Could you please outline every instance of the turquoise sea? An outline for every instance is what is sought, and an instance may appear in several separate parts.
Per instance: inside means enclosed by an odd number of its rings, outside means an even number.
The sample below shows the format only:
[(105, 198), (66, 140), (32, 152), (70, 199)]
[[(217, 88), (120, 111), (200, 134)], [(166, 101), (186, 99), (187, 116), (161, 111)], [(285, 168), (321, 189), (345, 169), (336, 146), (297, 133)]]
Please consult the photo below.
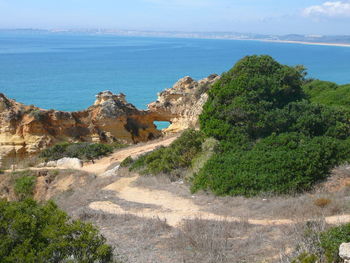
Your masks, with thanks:
[(140, 108), (146, 108), (146, 104), (155, 101), (157, 92), (170, 87), (180, 78), (189, 75), (196, 79), (200, 79), (212, 73), (219, 74), (231, 68), (237, 60), (246, 55), (257, 54), (269, 54), (282, 63), (291, 65), (304, 64), (308, 69), (310, 77), (333, 81), (340, 84), (350, 83), (350, 48), (343, 47), (272, 43), (253, 41), (159, 38), (103, 36), (69, 34), (17, 33), (2, 33), (0, 35), (0, 91), (10, 97), (27, 104), (32, 104), (49, 109), (53, 108), (67, 111), (83, 109), (92, 104), (94, 100), (94, 95), (103, 90), (110, 90), (116, 93), (122, 92), (126, 94), (128, 101)]

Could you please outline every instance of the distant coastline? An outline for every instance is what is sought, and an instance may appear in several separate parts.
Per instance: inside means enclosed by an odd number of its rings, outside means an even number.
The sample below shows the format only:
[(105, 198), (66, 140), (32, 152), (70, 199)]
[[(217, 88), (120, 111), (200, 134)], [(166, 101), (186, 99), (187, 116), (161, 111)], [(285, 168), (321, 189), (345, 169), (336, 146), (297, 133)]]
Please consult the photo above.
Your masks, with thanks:
[(266, 42), (277, 43), (294, 44), (311, 45), (326, 46), (345, 47), (350, 47), (350, 43), (335, 43), (317, 42), (298, 41), (286, 40), (278, 40), (260, 39), (236, 39), (232, 38), (231, 40), (240, 40), (253, 41)]
[(167, 38), (179, 38), (202, 39), (238, 40), (245, 41), (255, 41), (277, 43), (312, 45), (344, 47), (350, 47), (350, 35), (306, 35), (298, 34), (276, 35), (230, 32), (192, 32), (170, 31), (146, 31), (130, 30), (108, 29), (52, 29), (48, 30), (42, 29), (0, 29), (0, 33), (3, 32), (23, 33), (46, 34), (76, 34), (99, 35), (109, 35), (131, 37), (144, 37)]

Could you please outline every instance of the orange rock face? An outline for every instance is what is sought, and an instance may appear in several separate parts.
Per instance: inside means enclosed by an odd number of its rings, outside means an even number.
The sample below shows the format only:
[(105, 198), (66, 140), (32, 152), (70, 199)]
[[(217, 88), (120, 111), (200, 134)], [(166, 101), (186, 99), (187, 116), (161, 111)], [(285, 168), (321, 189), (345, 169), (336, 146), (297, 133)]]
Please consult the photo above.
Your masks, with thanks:
[(56, 143), (64, 141), (75, 142), (98, 142), (107, 143), (115, 141), (121, 141), (131, 143), (135, 143), (145, 141), (161, 136), (161, 131), (157, 130), (153, 122), (154, 120), (148, 111), (142, 111), (137, 109), (131, 104), (127, 103), (123, 94), (115, 95), (110, 92), (102, 92), (96, 96), (97, 99), (94, 105), (83, 111), (75, 112), (66, 112), (51, 110), (45, 110), (32, 106), (27, 106), (7, 98), (2, 94), (0, 94), (0, 161), (5, 162), (5, 160), (20, 158), (37, 153), (43, 149)]
[[(13, 100), (0, 93), (0, 167), (8, 163), (13, 163), (18, 159), (35, 154), (56, 143), (65, 141), (72, 142), (95, 142), (108, 143), (116, 141), (135, 143), (147, 141), (159, 137), (164, 133), (180, 132), (185, 129), (199, 127), (198, 118), (207, 99), (207, 91), (215, 81), (220, 77), (216, 75), (212, 75), (198, 82), (187, 76), (180, 80), (171, 88), (159, 93), (158, 100), (148, 105), (148, 111), (139, 110), (133, 105), (127, 102), (123, 94), (116, 95), (108, 91), (102, 92), (97, 95), (94, 105), (85, 110), (76, 112), (67, 112), (41, 109), (37, 107), (24, 105)], [(154, 125), (154, 121), (167, 121), (172, 124), (166, 129), (161, 131)]]
[(158, 121), (168, 121), (172, 124), (166, 129), (162, 131), (166, 133), (175, 133), (190, 128), (199, 128), (199, 116), (201, 113), (204, 105), (208, 98), (207, 92), (220, 77), (220, 76), (214, 74), (197, 82), (190, 77), (185, 77), (179, 80), (172, 88), (165, 90), (158, 94), (158, 100), (148, 105), (149, 110), (152, 114), (153, 118)]

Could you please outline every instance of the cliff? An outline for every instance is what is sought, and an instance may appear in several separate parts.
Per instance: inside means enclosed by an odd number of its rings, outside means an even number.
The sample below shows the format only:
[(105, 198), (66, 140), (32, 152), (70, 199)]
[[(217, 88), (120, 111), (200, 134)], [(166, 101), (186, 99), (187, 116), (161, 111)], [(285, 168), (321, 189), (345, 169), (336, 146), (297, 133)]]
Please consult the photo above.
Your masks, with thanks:
[(161, 131), (157, 130), (148, 112), (136, 109), (132, 104), (127, 103), (123, 94), (115, 95), (108, 91), (98, 94), (94, 105), (85, 110), (76, 112), (67, 112), (51, 110), (45, 110), (32, 106), (27, 106), (7, 98), (2, 94), (0, 94), (0, 161), (5, 159), (18, 158), (34, 154), (49, 146), (61, 141), (80, 142), (80, 141), (91, 142), (101, 142), (106, 143), (116, 141), (122, 141), (130, 143), (135, 143), (152, 139), (161, 136)]
[(0, 165), (8, 161), (12, 162), (17, 158), (21, 158), (35, 154), (48, 147), (58, 142), (66, 141), (73, 142), (96, 142), (109, 143), (115, 141), (121, 141), (129, 143), (135, 143), (147, 141), (161, 136), (162, 132), (156, 128), (153, 121), (168, 121), (172, 124), (164, 132), (178, 132), (188, 128), (198, 127), (198, 117), (207, 98), (206, 91), (210, 88), (211, 84), (219, 78), (217, 75), (212, 75), (198, 82), (188, 77), (181, 79), (171, 88), (160, 93), (157, 101), (150, 104), (148, 110), (139, 110), (133, 105), (127, 102), (124, 94), (116, 95), (109, 91), (102, 92), (96, 95), (96, 102), (86, 110), (74, 112), (67, 112), (41, 109), (37, 107), (24, 105), (6, 97), (4, 94), (0, 94)]
[(218, 80), (220, 76), (214, 74), (197, 82), (190, 77), (185, 77), (179, 80), (172, 88), (165, 90), (158, 94), (158, 100), (149, 104), (148, 108), (153, 118), (158, 121), (168, 121), (171, 123), (169, 127), (162, 131), (166, 133), (175, 133), (190, 128), (199, 128), (199, 122), (198, 118), (202, 111), (203, 106), (208, 98), (207, 92), (214, 82)]

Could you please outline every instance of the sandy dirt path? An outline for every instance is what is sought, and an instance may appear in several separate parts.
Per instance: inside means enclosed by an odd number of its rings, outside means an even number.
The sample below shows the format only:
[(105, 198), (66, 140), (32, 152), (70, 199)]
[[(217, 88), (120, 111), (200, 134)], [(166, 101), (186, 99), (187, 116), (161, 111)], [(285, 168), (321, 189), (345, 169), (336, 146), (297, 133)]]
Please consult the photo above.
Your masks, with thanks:
[(81, 170), (91, 173), (94, 173), (98, 175), (104, 173), (110, 165), (114, 163), (121, 162), (129, 156), (133, 157), (133, 158), (143, 154), (151, 151), (161, 146), (169, 146), (178, 136), (171, 136), (173, 137), (166, 138), (162, 140), (158, 140), (154, 142), (150, 142), (145, 144), (137, 145), (125, 148), (118, 151), (107, 157), (102, 158), (98, 160), (93, 164), (85, 164)]
[[(225, 217), (204, 211), (190, 199), (183, 198), (166, 191), (148, 189), (134, 186), (133, 183), (137, 180), (138, 176), (130, 177), (122, 178), (104, 188), (103, 190), (114, 191), (118, 198), (131, 202), (147, 205), (154, 205), (159, 208), (125, 209), (119, 205), (110, 201), (103, 201), (93, 202), (89, 204), (89, 207), (94, 210), (98, 210), (112, 214), (131, 214), (139, 217), (152, 218), (159, 218), (166, 221), (169, 225), (176, 227), (185, 219), (192, 219), (199, 218), (208, 220), (212, 220), (234, 222), (242, 221), (242, 218), (236, 217)], [(295, 223), (297, 222), (289, 219), (268, 220), (270, 219), (247, 219), (247, 223), (258, 225), (282, 225)], [(326, 223), (335, 225), (350, 222), (350, 215), (343, 215), (339, 216), (325, 217)]]
[[(154, 205), (159, 207), (159, 209), (152, 209), (148, 208), (129, 210), (125, 210), (119, 205), (108, 201), (94, 202), (89, 205), (90, 209), (105, 211), (103, 212), (114, 214), (126, 214), (126, 213), (141, 217), (150, 218), (158, 218), (165, 220), (170, 226), (176, 226), (181, 223), (182, 220), (200, 218), (210, 220), (224, 220), (232, 222), (241, 221), (242, 219), (238, 217), (227, 217), (219, 216), (215, 214), (202, 211), (200, 207), (195, 204), (192, 200), (177, 196), (167, 191), (153, 190), (133, 186), (133, 183), (137, 180), (138, 176), (132, 177), (122, 178), (104, 188), (103, 190), (114, 191), (117, 197), (127, 201), (141, 204)], [(277, 225), (294, 223), (290, 220), (260, 220), (248, 219), (248, 222), (252, 224), (263, 225)]]

